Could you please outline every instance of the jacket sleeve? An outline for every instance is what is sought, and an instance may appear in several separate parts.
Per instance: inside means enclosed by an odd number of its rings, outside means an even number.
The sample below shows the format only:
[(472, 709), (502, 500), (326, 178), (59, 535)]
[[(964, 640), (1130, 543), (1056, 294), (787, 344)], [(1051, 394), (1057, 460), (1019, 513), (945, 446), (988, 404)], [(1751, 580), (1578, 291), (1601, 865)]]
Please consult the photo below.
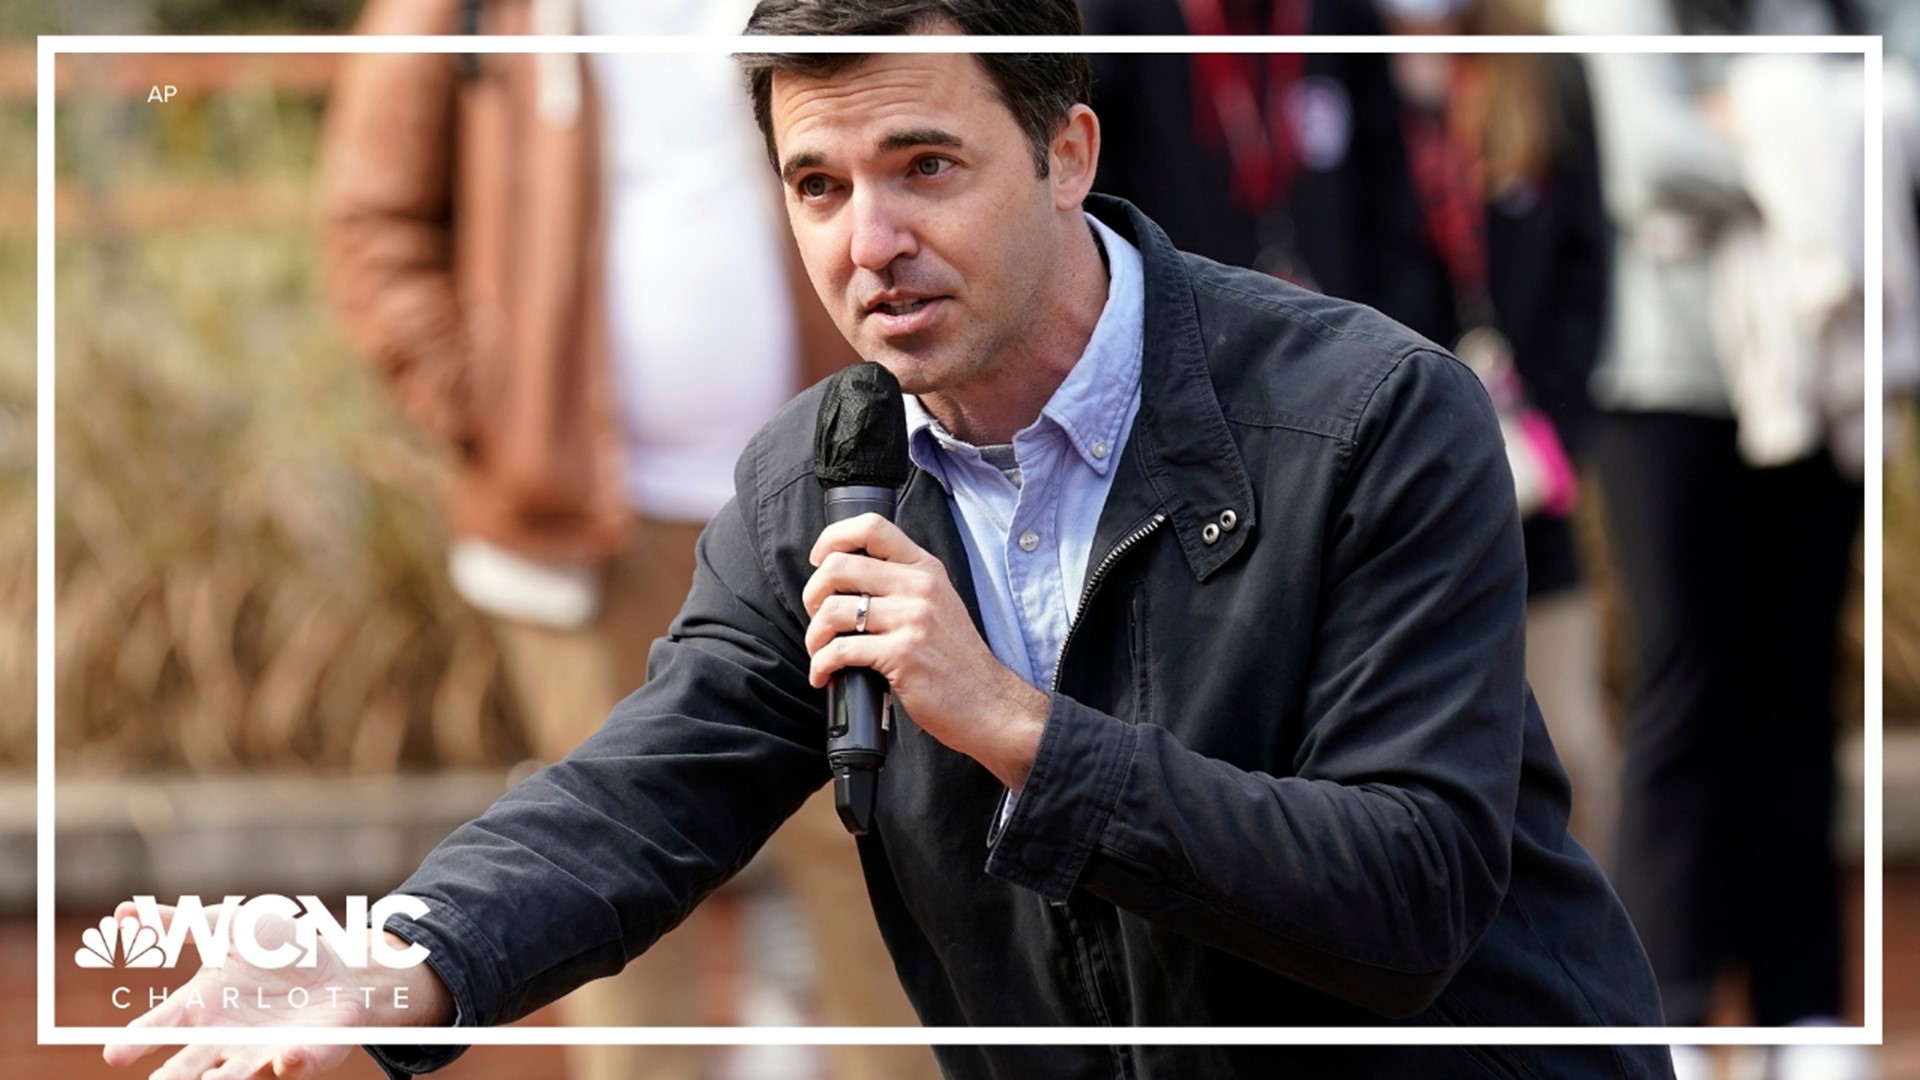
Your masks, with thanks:
[[(1163, 726), (1130, 724), (1056, 694), (1036, 762), (1014, 812), (990, 849), (988, 872), (1064, 903), (1077, 886), (1117, 907), (1380, 1014), (1406, 1018), (1429, 1005), (1475, 949), (1506, 894), (1526, 708), (1522, 663), (1525, 575), (1513, 486), (1490, 405), (1474, 376), (1450, 357), (1420, 351), (1401, 358), (1366, 405), (1327, 524), (1314, 651), (1302, 697), (1306, 731), (1287, 776), (1250, 772), (1190, 750)], [(1249, 729), (1278, 719), (1248, 715)]]
[(653, 645), (647, 683), (617, 706), (600, 730), (560, 761), (529, 778), (443, 842), (397, 892), (425, 900), (430, 914), (392, 929), (429, 950), (429, 963), (447, 985), (463, 1026), (509, 1023), (592, 979), (613, 974), (679, 922), (748, 860), (782, 821), (827, 779), (823, 694), (808, 686), (802, 632), (771, 589), (738, 502), (729, 504), (701, 536), (692, 591), (667, 637)]
[[(347, 337), (374, 365), (409, 419), (430, 435), (456, 447), (466, 441), (467, 344), (453, 276), (453, 171), (457, 77), (452, 54), (347, 54), (333, 86), (324, 132), (319, 190), (326, 286)], [(446, 34), (454, 28), (453, 0), (371, 0), (355, 30), (362, 33)]]

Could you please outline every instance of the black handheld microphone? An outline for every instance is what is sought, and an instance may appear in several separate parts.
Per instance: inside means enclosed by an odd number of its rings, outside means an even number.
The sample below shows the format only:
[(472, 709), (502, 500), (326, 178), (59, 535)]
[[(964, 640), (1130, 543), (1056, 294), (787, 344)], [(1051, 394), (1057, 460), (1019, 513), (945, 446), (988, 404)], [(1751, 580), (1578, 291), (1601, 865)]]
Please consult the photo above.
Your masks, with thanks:
[[(870, 512), (893, 520), (899, 490), (910, 472), (904, 406), (898, 381), (882, 365), (862, 362), (840, 370), (828, 381), (817, 417), (814, 471), (825, 492), (825, 520), (830, 524)], [(878, 771), (884, 766), (891, 729), (891, 698), (885, 679), (869, 668), (845, 668), (832, 674), (828, 690), (828, 756), (833, 775), (837, 813), (850, 833), (857, 836), (870, 832), (875, 819)]]

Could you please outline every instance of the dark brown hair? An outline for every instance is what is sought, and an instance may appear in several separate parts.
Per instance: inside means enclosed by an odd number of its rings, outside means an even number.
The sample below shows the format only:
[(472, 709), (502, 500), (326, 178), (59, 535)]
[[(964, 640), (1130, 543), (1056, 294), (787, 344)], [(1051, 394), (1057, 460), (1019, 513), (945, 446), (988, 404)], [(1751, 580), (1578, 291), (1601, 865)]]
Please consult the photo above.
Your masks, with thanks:
[[(902, 35), (950, 22), (967, 35), (1078, 36), (1083, 28), (1073, 0), (760, 0), (744, 32), (756, 36)], [(1091, 99), (1091, 68), (1085, 54), (1024, 54), (984, 53), (973, 56), (989, 77), (997, 93), (1028, 138), (1040, 178), (1048, 175), (1048, 147), (1073, 105)], [(777, 72), (816, 78), (832, 77), (868, 59), (860, 54), (757, 54), (737, 57), (747, 78), (755, 119), (765, 139), (770, 162), (779, 169), (770, 116), (771, 78)]]

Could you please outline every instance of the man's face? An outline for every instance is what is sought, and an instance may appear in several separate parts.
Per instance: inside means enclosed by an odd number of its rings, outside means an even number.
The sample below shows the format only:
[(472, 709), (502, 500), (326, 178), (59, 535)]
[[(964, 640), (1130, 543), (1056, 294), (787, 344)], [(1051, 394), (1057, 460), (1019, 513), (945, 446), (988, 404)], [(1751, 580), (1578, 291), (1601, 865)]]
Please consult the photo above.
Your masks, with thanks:
[(908, 393), (952, 393), (992, 383), (1015, 358), (1050, 265), (1056, 209), (1050, 184), (1038, 176), (1030, 144), (977, 62), (969, 55), (879, 55), (825, 80), (776, 73), (771, 86), (771, 122), (790, 220), (812, 284), (841, 331), (859, 354), (890, 369)]

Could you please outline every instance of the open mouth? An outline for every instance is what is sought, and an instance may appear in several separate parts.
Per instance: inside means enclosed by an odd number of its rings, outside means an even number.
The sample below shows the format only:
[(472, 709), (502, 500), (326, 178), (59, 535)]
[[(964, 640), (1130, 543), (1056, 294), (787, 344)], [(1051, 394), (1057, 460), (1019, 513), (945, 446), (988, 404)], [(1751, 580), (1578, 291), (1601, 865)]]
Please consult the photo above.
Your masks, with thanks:
[(927, 331), (938, 321), (948, 296), (904, 297), (897, 299), (877, 299), (871, 302), (866, 310), (868, 325), (877, 333), (888, 338), (907, 337)]

